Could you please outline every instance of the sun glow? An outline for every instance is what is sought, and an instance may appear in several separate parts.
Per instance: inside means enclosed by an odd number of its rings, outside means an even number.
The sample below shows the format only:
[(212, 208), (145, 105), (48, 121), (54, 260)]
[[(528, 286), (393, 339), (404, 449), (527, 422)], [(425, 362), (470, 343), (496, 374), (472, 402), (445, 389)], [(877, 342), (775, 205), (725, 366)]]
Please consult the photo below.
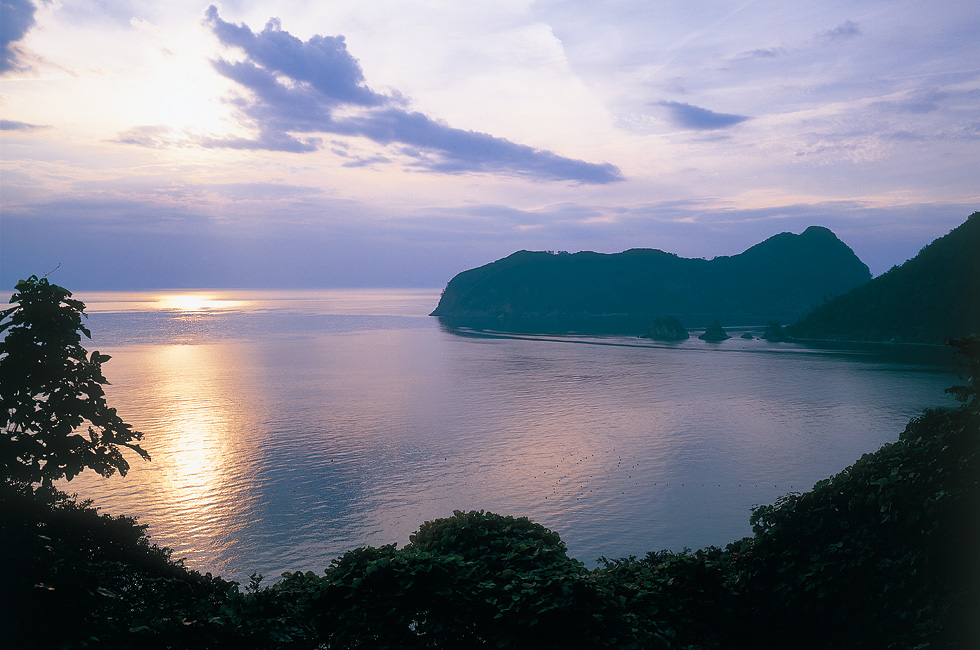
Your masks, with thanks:
[(162, 295), (156, 298), (156, 307), (161, 310), (194, 313), (222, 310), (236, 309), (248, 305), (247, 301), (227, 299), (211, 294), (172, 294)]
[(200, 65), (202, 56), (213, 56), (213, 39), (202, 26), (185, 27), (165, 37), (163, 29), (147, 22), (133, 19), (132, 27), (152, 45), (147, 53), (147, 75), (142, 80), (140, 91), (134, 94), (135, 106), (141, 124), (161, 125), (180, 133), (189, 129), (204, 132), (226, 131), (229, 126), (230, 111), (228, 105), (219, 99), (227, 83), (209, 67)]
[(146, 370), (154, 377), (144, 384), (149, 387), (143, 399), (155, 404), (157, 417), (149, 421), (148, 440), (156, 428), (155, 445), (151, 452), (160, 472), (153, 489), (165, 495), (169, 515), (182, 538), (177, 545), (212, 557), (239, 543), (237, 535), (248, 520), (247, 513), (252, 504), (254, 487), (248, 459), (251, 455), (248, 421), (254, 400), (248, 398), (248, 384), (242, 382), (243, 375), (235, 370), (228, 347), (209, 345), (168, 345), (155, 347)]

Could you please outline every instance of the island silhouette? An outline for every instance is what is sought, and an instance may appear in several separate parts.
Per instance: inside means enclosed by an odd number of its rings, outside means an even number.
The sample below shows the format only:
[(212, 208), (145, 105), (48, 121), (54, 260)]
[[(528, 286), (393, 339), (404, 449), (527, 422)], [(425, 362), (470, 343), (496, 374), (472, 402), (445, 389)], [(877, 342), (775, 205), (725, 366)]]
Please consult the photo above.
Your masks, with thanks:
[(593, 252), (563, 253), (521, 251), (486, 265), (459, 273), (448, 283), (434, 312), (447, 326), (520, 332), (551, 333), (571, 332), (642, 335), (660, 318), (672, 317), (688, 328), (704, 328), (716, 320), (725, 325), (764, 326), (771, 321), (793, 323), (824, 302), (871, 280), (869, 268), (829, 229), (813, 225), (799, 235), (786, 232), (775, 235), (737, 255), (709, 259), (686, 258), (656, 249), (631, 249), (614, 255)]

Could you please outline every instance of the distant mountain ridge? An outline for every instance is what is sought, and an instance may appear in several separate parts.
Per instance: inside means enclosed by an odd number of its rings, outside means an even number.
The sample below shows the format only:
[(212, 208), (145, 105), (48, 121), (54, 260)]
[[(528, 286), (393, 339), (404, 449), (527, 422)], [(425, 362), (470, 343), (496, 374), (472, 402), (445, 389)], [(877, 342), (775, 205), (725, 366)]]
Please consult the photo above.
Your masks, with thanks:
[(433, 315), (451, 325), (529, 332), (570, 331), (644, 333), (657, 316), (676, 316), (688, 327), (699, 327), (719, 318), (726, 324), (764, 324), (772, 319), (792, 323), (825, 299), (842, 294), (871, 279), (870, 270), (832, 231), (813, 225), (800, 234), (780, 233), (736, 255), (708, 260), (685, 258), (656, 249), (631, 249), (614, 255), (583, 251), (576, 254), (520, 251), (493, 263), (459, 273), (448, 284)]
[(863, 285), (822, 305), (786, 330), (795, 338), (858, 341), (883, 341), (940, 344), (947, 338), (958, 338), (971, 333), (980, 333), (980, 212), (976, 212), (959, 226), (922, 249), (914, 258)]

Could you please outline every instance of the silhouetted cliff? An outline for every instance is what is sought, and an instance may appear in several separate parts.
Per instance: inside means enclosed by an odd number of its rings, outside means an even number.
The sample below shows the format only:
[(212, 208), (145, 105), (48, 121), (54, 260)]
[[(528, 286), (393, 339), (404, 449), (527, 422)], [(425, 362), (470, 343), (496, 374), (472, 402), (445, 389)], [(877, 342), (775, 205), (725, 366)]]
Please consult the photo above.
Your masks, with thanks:
[(675, 315), (688, 327), (703, 326), (717, 319), (727, 324), (764, 324), (770, 320), (793, 322), (825, 299), (846, 292), (870, 279), (869, 269), (829, 229), (812, 226), (799, 235), (782, 232), (740, 254), (708, 260), (684, 258), (655, 249), (633, 249), (617, 254), (582, 252), (574, 254), (520, 251), (493, 263), (458, 274), (449, 282), (433, 315), (441, 317), (446, 324), (517, 331), (571, 331), (644, 333), (657, 316)]
[(850, 292), (824, 304), (787, 329), (790, 335), (797, 338), (862, 341), (890, 341), (940, 344), (946, 338), (958, 338), (970, 333), (980, 333), (980, 211), (970, 216), (965, 223), (923, 248), (914, 258)]

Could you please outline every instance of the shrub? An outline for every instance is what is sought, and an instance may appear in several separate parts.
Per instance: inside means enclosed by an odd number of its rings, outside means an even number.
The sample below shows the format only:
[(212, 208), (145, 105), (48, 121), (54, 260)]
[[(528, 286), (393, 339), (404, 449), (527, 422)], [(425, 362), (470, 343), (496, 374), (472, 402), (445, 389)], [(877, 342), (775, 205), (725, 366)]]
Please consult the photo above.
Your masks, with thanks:
[(642, 633), (612, 593), (609, 582), (588, 571), (581, 562), (568, 558), (559, 535), (525, 518), (506, 517), (484, 512), (456, 512), (449, 518), (426, 522), (402, 550), (391, 546), (353, 550), (332, 563), (316, 590), (316, 619), (320, 637), (330, 647), (361, 648), (505, 648), (632, 647)]

